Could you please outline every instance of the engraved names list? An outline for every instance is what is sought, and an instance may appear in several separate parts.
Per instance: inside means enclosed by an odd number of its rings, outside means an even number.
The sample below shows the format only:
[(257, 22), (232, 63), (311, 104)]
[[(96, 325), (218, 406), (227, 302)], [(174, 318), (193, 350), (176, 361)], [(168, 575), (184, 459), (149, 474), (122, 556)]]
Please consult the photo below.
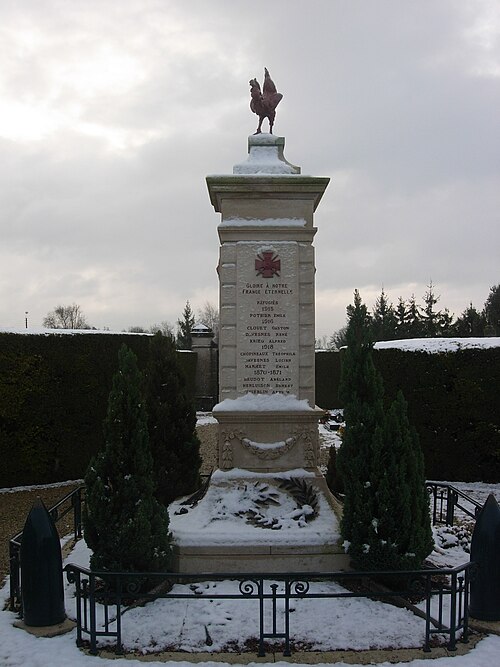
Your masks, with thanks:
[(248, 243), (241, 248), (238, 257), (237, 286), (237, 393), (282, 393), (299, 395), (299, 323), (297, 261), (298, 251), (296, 242), (277, 242), (270, 245)]

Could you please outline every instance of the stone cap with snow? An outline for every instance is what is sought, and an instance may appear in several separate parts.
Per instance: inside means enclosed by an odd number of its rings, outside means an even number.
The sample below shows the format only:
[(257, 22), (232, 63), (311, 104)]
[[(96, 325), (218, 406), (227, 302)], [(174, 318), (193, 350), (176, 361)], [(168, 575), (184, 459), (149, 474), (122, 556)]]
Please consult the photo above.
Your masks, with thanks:
[(315, 411), (310, 406), (306, 399), (298, 399), (295, 395), (278, 393), (270, 394), (257, 394), (249, 392), (234, 399), (225, 399), (213, 407), (212, 413), (227, 412), (264, 412)]
[(256, 174), (261, 175), (268, 174), (277, 175), (281, 174), (286, 175), (301, 174), (301, 168), (288, 162), (284, 156), (284, 152), (285, 138), (263, 133), (255, 135), (248, 136), (248, 157), (246, 161), (233, 166), (233, 174)]
[(202, 323), (196, 323), (193, 327), (190, 332), (193, 335), (213, 335), (213, 332), (211, 328), (206, 325)]

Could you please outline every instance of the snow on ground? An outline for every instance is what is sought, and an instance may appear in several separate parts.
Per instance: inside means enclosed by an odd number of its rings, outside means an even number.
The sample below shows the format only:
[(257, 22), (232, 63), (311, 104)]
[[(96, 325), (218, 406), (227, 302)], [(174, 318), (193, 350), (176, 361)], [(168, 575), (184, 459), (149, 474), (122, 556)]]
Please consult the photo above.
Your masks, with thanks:
[(48, 484), (38, 485), (32, 485), (0, 488), (0, 494), (7, 493), (15, 493), (25, 491), (32, 491), (37, 489), (41, 489), (56, 488), (70, 486), (83, 483), (82, 479), (77, 480), (71, 480), (63, 482), (57, 482)]
[[(228, 644), (243, 648), (245, 640), (258, 634), (256, 600), (208, 600), (209, 592), (232, 592), (238, 584), (233, 581), (199, 583), (197, 590), (202, 593), (192, 600), (161, 600), (127, 611), (122, 618), (123, 636), (127, 649), (144, 653), (164, 647), (179, 648), (185, 651), (218, 651)], [(379, 602), (362, 599), (349, 598), (329, 600), (300, 599), (292, 603), (291, 633), (294, 640), (316, 650), (352, 649), (360, 650), (370, 647), (421, 647), (423, 642), (424, 622), (407, 611)], [(36, 638), (13, 626), (16, 615), (5, 610), (0, 615), (0, 666), (5, 667), (75, 667), (97, 665), (104, 667), (138, 667), (144, 663), (134, 660), (97, 658), (83, 654), (75, 645), (76, 632), (50, 639)], [(491, 667), (497, 663), (500, 652), (500, 637), (488, 637), (480, 642), (477, 647), (465, 656), (435, 659), (431, 664), (435, 667)], [(490, 491), (500, 498), (500, 484), (455, 483), (482, 503)], [(65, 561), (88, 567), (89, 551), (82, 539)], [(469, 559), (462, 545), (448, 537), (449, 549), (442, 549), (448, 562), (452, 556), (461, 564)], [(66, 609), (69, 617), (75, 618), (73, 586), (65, 582)], [(331, 582), (312, 583), (316, 591), (339, 590), (339, 585)], [(401, 667), (409, 664), (413, 667), (428, 667), (430, 663), (422, 658), (408, 663), (396, 663)], [(171, 667), (187, 667), (191, 662), (164, 663), (152, 660), (149, 664), (158, 666), (167, 664)], [(0, 592), (0, 604), (4, 603), (8, 595), (8, 583)], [(215, 667), (221, 664), (208, 661), (201, 664), (207, 667)], [(175, 590), (180, 591), (187, 586), (177, 585)], [(381, 667), (389, 667), (389, 662), (383, 662)], [(340, 667), (346, 667), (346, 663), (336, 663)], [(207, 635), (212, 643), (207, 647)], [(280, 667), (289, 663), (279, 662)]]
[(151, 336), (154, 334), (146, 333), (142, 333), (119, 331), (115, 331), (92, 329), (58, 329), (39, 327), (30, 327), (28, 328), (0, 328), (0, 333), (8, 333), (26, 335), (70, 335), (93, 334), (121, 335), (140, 336)]
[(339, 429), (345, 428), (345, 424), (343, 420), (343, 409), (333, 409), (327, 411), (327, 420), (319, 423), (319, 429), (320, 439), (319, 437), (320, 448), (324, 449), (328, 449), (333, 445), (338, 449), (342, 442)]
[[(192, 600), (160, 600), (125, 612), (121, 620), (125, 649), (144, 654), (164, 647), (173, 647), (186, 651), (216, 652), (229, 645), (243, 647), (245, 639), (258, 634), (257, 602), (253, 600), (209, 600), (206, 596), (211, 593), (233, 592), (236, 586), (234, 581), (198, 583), (197, 590), (203, 593)], [(423, 639), (423, 620), (415, 617), (408, 611), (370, 600), (351, 598), (332, 600), (299, 600), (292, 602), (291, 629), (295, 641), (302, 642), (313, 650), (355, 649), (360, 650), (370, 647), (421, 647)], [(83, 653), (75, 646), (76, 631), (52, 639), (38, 638), (12, 626), (16, 615), (5, 610), (0, 615), (0, 664), (4, 667), (88, 667), (95, 665), (106, 667), (139, 667), (144, 664), (138, 660), (96, 658)], [(431, 664), (435, 667), (491, 667), (497, 663), (500, 650), (500, 637), (487, 637), (475, 649), (465, 656), (435, 659)], [(84, 541), (80, 541), (65, 562), (88, 566), (89, 552)], [(65, 581), (66, 607), (68, 616), (75, 618), (73, 587)], [(164, 662), (149, 660), (147, 664), (158, 666), (185, 667), (192, 664), (188, 661)], [(339, 590), (338, 584), (319, 582), (314, 585), (316, 591)], [(413, 667), (429, 667), (429, 660), (418, 659), (408, 663), (396, 663), (401, 667), (409, 664)], [(199, 664), (205, 667), (220, 667), (221, 663), (208, 661)], [(9, 592), (6, 585), (0, 593), (0, 602), (4, 602)], [(178, 584), (174, 589), (178, 592), (188, 587)], [(278, 667), (285, 667), (288, 662), (278, 662)], [(102, 614), (98, 608), (97, 621), (101, 620)], [(389, 667), (389, 662), (383, 662), (381, 667)], [(213, 643), (207, 647), (207, 637)], [(337, 667), (347, 667), (342, 661)], [(253, 667), (258, 663), (249, 663)]]
[[(146, 653), (166, 648), (187, 651), (217, 652), (224, 648), (245, 649), (245, 641), (258, 635), (258, 603), (254, 600), (209, 600), (208, 594), (237, 591), (237, 583), (227, 580), (218, 582), (206, 582), (197, 585), (198, 596), (191, 600), (161, 600), (127, 611), (122, 618), (123, 637), (127, 650)], [(407, 611), (379, 602), (357, 598), (327, 600), (299, 599), (292, 603), (291, 634), (294, 642), (318, 650), (414, 647), (420, 648), (423, 644), (424, 622)], [(36, 638), (13, 626), (17, 615), (4, 610), (0, 615), (0, 666), (6, 667), (90, 667), (97, 664), (103, 667), (140, 667), (143, 663), (135, 660), (96, 658), (83, 653), (75, 646), (76, 631), (52, 639)], [(434, 529), (436, 548), (429, 559), (437, 565), (452, 567), (468, 562), (466, 539), (470, 534), (473, 523), (462, 511), (456, 510), (457, 526), (452, 528), (441, 526)], [(500, 653), (500, 637), (491, 636), (483, 640), (466, 656), (433, 659), (432, 667), (491, 667), (497, 664)], [(500, 484), (488, 484), (477, 482), (453, 482), (452, 484), (482, 504), (491, 491), (500, 500)], [(65, 560), (88, 568), (90, 552), (82, 539)], [(68, 617), (75, 618), (74, 586), (65, 581), (65, 600)], [(332, 582), (317, 582), (310, 585), (317, 591), (339, 591), (341, 586)], [(155, 666), (186, 667), (192, 663), (185, 661), (166, 663), (148, 659), (148, 664)], [(422, 658), (398, 666), (428, 667), (430, 663)], [(8, 596), (8, 581), (0, 592), (0, 604), (2, 608)], [(208, 661), (200, 664), (204, 667), (220, 667), (221, 663)], [(188, 590), (188, 586), (178, 584), (174, 592)], [(230, 499), (224, 499), (228, 508), (232, 507)], [(241, 470), (240, 478), (243, 483), (246, 475)], [(284, 667), (290, 663), (279, 662), (278, 667)], [(346, 663), (335, 663), (340, 667), (347, 667)], [(389, 662), (383, 662), (381, 667), (389, 667)], [(444, 606), (446, 614), (448, 603), (446, 597)], [(98, 619), (102, 617), (102, 609), (98, 610)], [(325, 435), (335, 433), (325, 429)], [(17, 491), (20, 487), (2, 492)], [(207, 646), (207, 636), (212, 645)], [(261, 663), (249, 663), (253, 667)]]
[(391, 349), (395, 348), (405, 351), (434, 353), (455, 352), (466, 349), (479, 348), (485, 349), (487, 348), (500, 347), (500, 337), (484, 337), (482, 338), (422, 338), (387, 341), (383, 341), (375, 343), (375, 349)]

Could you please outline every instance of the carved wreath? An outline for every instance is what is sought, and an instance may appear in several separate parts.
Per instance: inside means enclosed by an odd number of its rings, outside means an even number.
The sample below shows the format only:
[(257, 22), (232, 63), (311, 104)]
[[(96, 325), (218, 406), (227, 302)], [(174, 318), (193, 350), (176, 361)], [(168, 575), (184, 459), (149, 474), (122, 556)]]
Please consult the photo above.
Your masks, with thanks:
[[(313, 520), (319, 515), (319, 500), (313, 485), (302, 478), (292, 477), (288, 479), (276, 479), (275, 482), (280, 489), (290, 494), (295, 501), (299, 510), (306, 506), (310, 507), (312, 511), (301, 515), (306, 523)], [(275, 517), (271, 519), (264, 514), (261, 509), (252, 509), (238, 514), (245, 515), (247, 523), (258, 527), (268, 529), (277, 530), (281, 529), (280, 519)], [(257, 504), (262, 508), (270, 504), (280, 504), (275, 493), (269, 491), (267, 486), (257, 483), (255, 485), (261, 492), (261, 497)]]

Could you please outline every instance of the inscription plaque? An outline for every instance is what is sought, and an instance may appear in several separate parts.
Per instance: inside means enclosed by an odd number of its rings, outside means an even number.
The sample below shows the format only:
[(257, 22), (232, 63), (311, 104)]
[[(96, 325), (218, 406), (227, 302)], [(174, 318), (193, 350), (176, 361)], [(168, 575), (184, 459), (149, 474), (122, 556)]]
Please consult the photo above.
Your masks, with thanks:
[(237, 274), (237, 393), (282, 393), (299, 395), (299, 318), (298, 295), (298, 246), (296, 242), (274, 242), (268, 246), (262, 243), (247, 242), (238, 244)]

